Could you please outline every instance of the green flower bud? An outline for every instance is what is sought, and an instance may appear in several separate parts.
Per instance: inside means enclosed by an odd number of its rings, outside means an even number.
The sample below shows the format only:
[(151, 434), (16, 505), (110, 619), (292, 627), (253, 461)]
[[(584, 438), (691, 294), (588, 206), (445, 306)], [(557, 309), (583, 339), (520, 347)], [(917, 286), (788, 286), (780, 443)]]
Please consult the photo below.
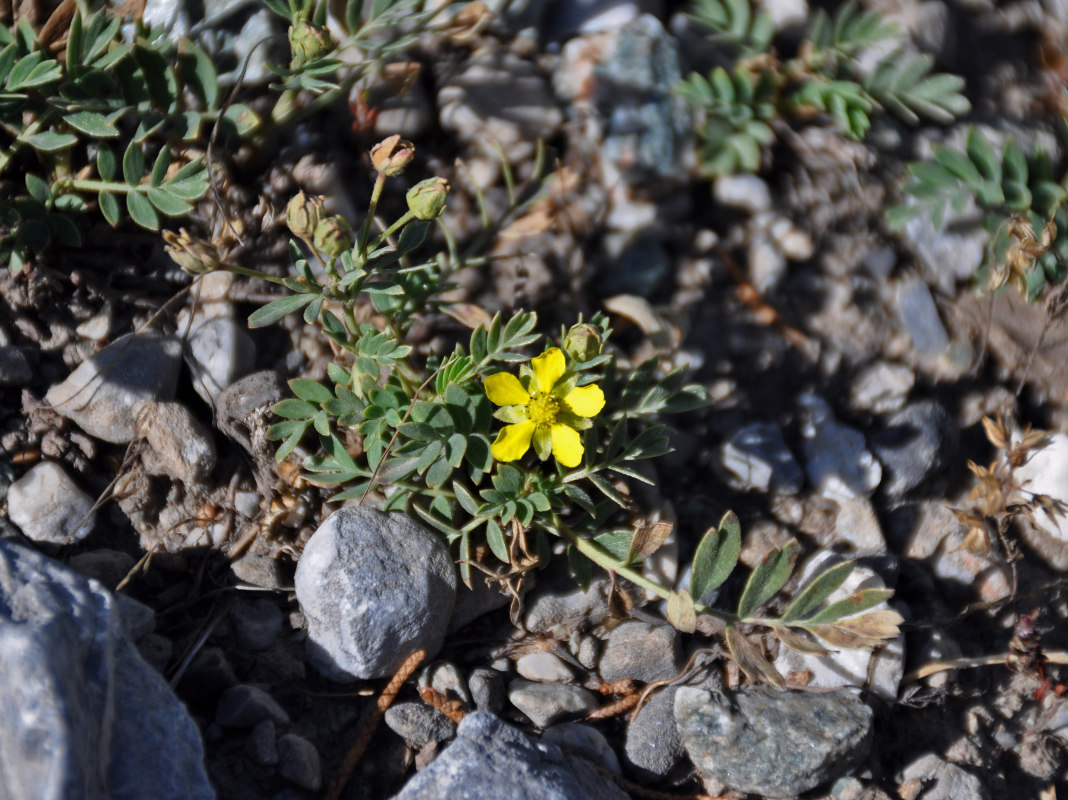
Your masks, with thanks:
[(353, 233), (350, 225), (343, 217), (336, 215), (322, 219), (316, 226), (312, 240), (313, 247), (328, 258), (336, 258), (353, 246)]
[(309, 197), (302, 191), (291, 199), (286, 208), (286, 223), (292, 233), (302, 240), (309, 241), (313, 238), (315, 230), (322, 218), (323, 212), (323, 199), (317, 196)]
[(198, 276), (216, 270), (220, 265), (220, 259), (217, 249), (211, 242), (191, 237), (183, 227), (177, 234), (172, 231), (165, 231), (161, 234), (165, 242), (165, 250), (175, 263), (184, 271), (193, 276)]
[(570, 328), (563, 341), (563, 347), (566, 353), (576, 362), (583, 362), (588, 361), (601, 354), (603, 347), (603, 341), (600, 330), (597, 326), (587, 323), (577, 323)]
[(393, 176), (401, 174), (414, 158), (414, 146), (410, 141), (402, 139), (398, 133), (383, 140), (374, 146), (370, 152), (372, 164), (376, 172), (389, 176)]
[(309, 63), (316, 61), (328, 53), (333, 47), (333, 42), (328, 31), (311, 25), (303, 21), (290, 26), (288, 35), (291, 51), (291, 59), (290, 68), (296, 72)]
[(446, 179), (438, 177), (426, 179), (415, 185), (407, 192), (406, 197), (409, 210), (420, 220), (431, 220), (440, 216), (444, 209), (450, 186)]

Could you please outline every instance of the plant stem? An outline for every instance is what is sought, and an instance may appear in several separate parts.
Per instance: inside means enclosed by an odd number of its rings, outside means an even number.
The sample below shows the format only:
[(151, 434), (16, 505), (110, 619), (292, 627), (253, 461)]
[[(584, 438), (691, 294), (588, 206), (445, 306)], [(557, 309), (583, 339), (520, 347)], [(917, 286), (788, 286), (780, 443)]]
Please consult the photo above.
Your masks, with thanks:
[[(673, 594), (670, 590), (651, 580), (632, 568), (619, 562), (595, 541), (580, 536), (557, 520), (556, 530), (574, 546), (581, 553), (606, 571), (613, 572), (666, 600)], [(695, 600), (694, 607), (697, 612), (714, 616), (727, 622), (733, 622), (739, 620), (736, 615), (708, 607)]]
[(362, 263), (366, 263), (366, 259), (368, 251), (368, 243), (372, 223), (385, 182), (387, 176), (383, 173), (377, 173), (370, 200), (367, 214), (361, 229), (358, 241), (358, 251)]

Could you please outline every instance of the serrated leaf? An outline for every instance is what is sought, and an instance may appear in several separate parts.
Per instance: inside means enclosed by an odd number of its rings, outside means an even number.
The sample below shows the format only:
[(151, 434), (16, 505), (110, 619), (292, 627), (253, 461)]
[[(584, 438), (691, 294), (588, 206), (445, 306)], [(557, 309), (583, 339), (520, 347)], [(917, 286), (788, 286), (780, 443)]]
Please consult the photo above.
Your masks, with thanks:
[(667, 619), (672, 626), (683, 633), (693, 633), (696, 629), (697, 616), (693, 600), (689, 592), (685, 589), (670, 594), (667, 603)]
[(793, 568), (793, 562), (799, 550), (798, 542), (791, 540), (782, 549), (773, 550), (752, 572), (739, 601), (738, 613), (741, 618), (746, 618), (762, 606), (778, 592), (789, 578)]
[(780, 620), (785, 623), (800, 619), (816, 608), (844, 583), (856, 566), (855, 561), (847, 561), (831, 567), (814, 577), (786, 608)]
[(719, 587), (730, 576), (737, 564), (741, 548), (741, 536), (739, 520), (733, 511), (728, 511), (721, 520), (717, 528), (709, 528), (695, 550), (690, 585), (692, 596), (700, 600)]
[(726, 627), (725, 637), (728, 650), (741, 670), (747, 675), (751, 681), (757, 682), (762, 679), (779, 688), (785, 688), (786, 684), (785, 680), (769, 660), (765, 657), (760, 648), (739, 631), (735, 625), (731, 624)]

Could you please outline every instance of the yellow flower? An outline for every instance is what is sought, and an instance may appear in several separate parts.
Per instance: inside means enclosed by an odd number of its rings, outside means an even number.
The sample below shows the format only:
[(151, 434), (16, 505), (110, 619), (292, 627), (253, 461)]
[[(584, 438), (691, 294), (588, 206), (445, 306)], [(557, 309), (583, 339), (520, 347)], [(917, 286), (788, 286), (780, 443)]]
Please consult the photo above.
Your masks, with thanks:
[(491, 448), (491, 454), (497, 461), (508, 462), (520, 459), (533, 444), (540, 459), (545, 460), (551, 453), (562, 466), (572, 468), (580, 463), (584, 452), (579, 432), (592, 426), (591, 418), (601, 411), (605, 404), (604, 394), (597, 385), (576, 386), (575, 376), (564, 379), (566, 368), (564, 353), (554, 346), (531, 360), (529, 369), (524, 368), (524, 382), (510, 373), (497, 373), (485, 379), (486, 394), (492, 403), (501, 407), (494, 416), (509, 424), (501, 430)]

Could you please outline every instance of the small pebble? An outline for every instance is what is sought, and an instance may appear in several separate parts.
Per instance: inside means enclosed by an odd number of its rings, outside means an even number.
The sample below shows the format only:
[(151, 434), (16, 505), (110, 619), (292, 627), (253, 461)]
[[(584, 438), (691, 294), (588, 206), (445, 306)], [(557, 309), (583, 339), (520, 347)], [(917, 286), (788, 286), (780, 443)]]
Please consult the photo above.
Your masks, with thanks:
[(432, 742), (440, 742), (452, 738), (455, 733), (456, 724), (437, 709), (420, 702), (402, 702), (392, 705), (386, 712), (384, 718), (386, 725), (413, 747), (419, 749)]
[(850, 405), (857, 410), (880, 414), (896, 411), (904, 405), (907, 396), (915, 383), (915, 375), (911, 369), (904, 365), (878, 361), (868, 366), (856, 376), (850, 390)]
[(2, 345), (0, 349), (0, 386), (24, 386), (30, 383), (33, 376), (32, 368), (25, 354), (21, 348), (9, 345)]
[(275, 642), (282, 630), (282, 612), (275, 601), (266, 597), (257, 598), (239, 598), (231, 608), (229, 614), (233, 633), (238, 644), (244, 649), (254, 651), (266, 650)]
[(642, 707), (635, 718), (627, 721), (624, 749), (625, 758), (629, 768), (642, 780), (657, 781), (667, 778), (678, 766), (685, 756), (674, 717), (674, 700), (678, 687), (669, 686), (655, 693)]
[(185, 358), (193, 377), (193, 385), (198, 395), (213, 407), (221, 393), (253, 368), (256, 354), (255, 345), (244, 325), (224, 317), (215, 317), (204, 322), (193, 330), (186, 345)]
[(468, 685), (472, 701), (478, 710), (496, 714), (503, 710), (506, 696), (503, 674), (496, 670), (483, 667), (473, 669), (468, 680)]
[(561, 659), (551, 652), (527, 653), (516, 660), (516, 670), (520, 676), (531, 681), (551, 683), (570, 683), (574, 678), (572, 671)]
[(319, 753), (313, 744), (303, 737), (288, 732), (277, 741), (278, 759), (278, 770), (280, 775), (298, 786), (313, 792), (318, 792), (322, 786), (322, 773)]
[(554, 723), (592, 711), (598, 704), (592, 693), (581, 687), (567, 684), (537, 683), (516, 678), (508, 685), (508, 700), (538, 727), (544, 728)]
[(552, 726), (545, 730), (541, 737), (542, 741), (550, 742), (558, 746), (568, 755), (574, 755), (585, 759), (605, 769), (618, 774), (622, 774), (618, 758), (603, 733), (591, 725), (571, 722)]
[(273, 721), (268, 718), (255, 725), (246, 741), (246, 749), (253, 762), (261, 766), (271, 766), (277, 764), (279, 758), (276, 737), (276, 727)]
[(30, 539), (36, 542), (59, 545), (69, 544), (83, 540), (92, 530), (95, 524), (94, 499), (80, 488), (60, 465), (51, 461), (44, 461), (37, 464), (8, 488), (7, 507), (9, 519)]
[(720, 462), (727, 473), (728, 482), (739, 491), (756, 491), (762, 493), (773, 491), (785, 494), (794, 494), (801, 490), (805, 475), (787, 446), (780, 427), (772, 423), (751, 423), (733, 432), (720, 448)]
[(666, 624), (655, 624), (639, 621), (626, 621), (615, 627), (609, 634), (598, 666), (602, 679), (608, 682), (626, 679), (631, 679), (648, 683), (672, 678), (677, 675), (681, 666), (681, 647), (678, 630)]

